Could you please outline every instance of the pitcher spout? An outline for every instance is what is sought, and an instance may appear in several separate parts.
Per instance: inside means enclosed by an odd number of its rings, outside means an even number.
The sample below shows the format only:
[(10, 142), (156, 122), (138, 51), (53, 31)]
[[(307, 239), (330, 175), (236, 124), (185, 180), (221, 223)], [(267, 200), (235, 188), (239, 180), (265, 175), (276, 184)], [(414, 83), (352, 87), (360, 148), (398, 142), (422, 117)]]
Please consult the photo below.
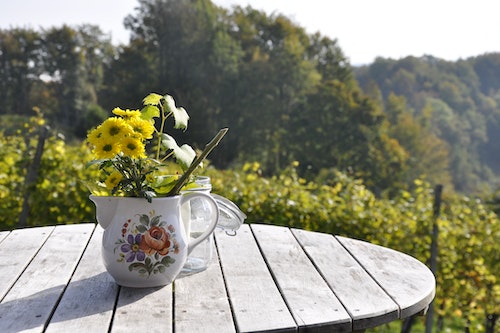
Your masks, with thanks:
[(96, 209), (96, 217), (97, 221), (102, 228), (105, 229), (109, 226), (116, 212), (118, 205), (119, 201), (117, 197), (107, 196), (100, 196), (90, 195), (90, 200), (95, 203)]

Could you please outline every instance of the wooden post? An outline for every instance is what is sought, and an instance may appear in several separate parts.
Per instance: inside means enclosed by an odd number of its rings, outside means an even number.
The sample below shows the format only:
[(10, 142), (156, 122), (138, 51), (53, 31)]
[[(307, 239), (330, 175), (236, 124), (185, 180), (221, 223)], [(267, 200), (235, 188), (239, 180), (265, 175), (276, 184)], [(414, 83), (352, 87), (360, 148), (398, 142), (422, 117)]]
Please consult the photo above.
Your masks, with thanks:
[[(433, 220), (433, 225), (431, 246), (430, 269), (435, 276), (437, 269), (438, 245), (438, 238), (439, 230), (437, 221), (440, 213), (442, 192), (443, 186), (439, 184), (440, 185), (436, 185), (434, 192)], [(434, 310), (434, 300), (429, 306), (429, 307), (426, 319), (426, 333), (432, 333)]]
[[(27, 226), (27, 222), (29, 215), (30, 209), (29, 204), (30, 192), (33, 185), (36, 184), (36, 180), (38, 175), (39, 167), (41, 163), (41, 158), (43, 153), (45, 141), (47, 137), (48, 131), (48, 127), (43, 125), (40, 129), (38, 140), (34, 158), (32, 162), (28, 167), (24, 185), (23, 201), (22, 208), (18, 223), (18, 227), (22, 228)], [(29, 149), (29, 143), (26, 148)]]

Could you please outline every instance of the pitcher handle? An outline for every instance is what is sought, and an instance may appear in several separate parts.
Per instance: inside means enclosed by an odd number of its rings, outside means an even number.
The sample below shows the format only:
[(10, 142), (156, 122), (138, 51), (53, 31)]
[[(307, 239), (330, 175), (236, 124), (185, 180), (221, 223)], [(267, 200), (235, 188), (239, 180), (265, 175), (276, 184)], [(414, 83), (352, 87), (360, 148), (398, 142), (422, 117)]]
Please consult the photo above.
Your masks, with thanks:
[[(219, 210), (216, 202), (211, 195), (201, 192), (187, 192), (183, 193), (180, 202), (181, 207), (185, 203), (197, 197), (207, 201), (211, 207), (211, 221), (209, 225), (205, 231), (198, 237), (190, 241), (188, 245), (188, 256), (192, 250), (204, 240), (210, 236), (216, 227), (219, 217)], [(188, 240), (190, 235), (187, 235)]]

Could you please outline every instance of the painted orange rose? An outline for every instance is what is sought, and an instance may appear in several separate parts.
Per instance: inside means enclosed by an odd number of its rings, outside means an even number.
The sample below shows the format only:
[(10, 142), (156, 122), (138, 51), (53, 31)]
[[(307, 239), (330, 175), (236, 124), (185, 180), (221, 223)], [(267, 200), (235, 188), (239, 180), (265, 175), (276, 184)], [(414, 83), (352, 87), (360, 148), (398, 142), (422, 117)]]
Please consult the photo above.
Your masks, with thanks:
[(140, 243), (140, 249), (147, 254), (150, 255), (154, 254), (156, 252), (162, 255), (168, 254), (171, 244), (170, 238), (170, 234), (164, 229), (156, 226), (149, 229), (143, 236)]

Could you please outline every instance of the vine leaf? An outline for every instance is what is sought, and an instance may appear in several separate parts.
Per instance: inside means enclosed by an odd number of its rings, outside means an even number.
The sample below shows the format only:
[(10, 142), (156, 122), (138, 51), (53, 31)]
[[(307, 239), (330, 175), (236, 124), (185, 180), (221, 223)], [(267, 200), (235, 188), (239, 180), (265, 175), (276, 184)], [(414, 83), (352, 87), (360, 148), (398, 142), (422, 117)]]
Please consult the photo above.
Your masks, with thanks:
[(164, 96), (155, 93), (151, 93), (143, 99), (143, 104), (146, 105), (158, 105), (163, 97)]
[(167, 134), (163, 133), (162, 136), (162, 145), (166, 147), (167, 149), (172, 150), (174, 156), (176, 160), (184, 171), (191, 165), (196, 156), (196, 153), (192, 147), (186, 144), (179, 147), (175, 139), (171, 136)]
[(171, 112), (175, 120), (175, 123), (174, 128), (179, 129), (186, 129), (188, 125), (189, 116), (185, 109), (181, 107), (176, 107), (175, 102), (172, 96), (168, 95), (165, 95), (164, 97), (165, 103), (164, 107), (165, 106), (167, 110), (167, 112)]
[(147, 105), (141, 109), (141, 118), (152, 121), (153, 118), (161, 116), (160, 115), (160, 111), (158, 107), (153, 105)]

